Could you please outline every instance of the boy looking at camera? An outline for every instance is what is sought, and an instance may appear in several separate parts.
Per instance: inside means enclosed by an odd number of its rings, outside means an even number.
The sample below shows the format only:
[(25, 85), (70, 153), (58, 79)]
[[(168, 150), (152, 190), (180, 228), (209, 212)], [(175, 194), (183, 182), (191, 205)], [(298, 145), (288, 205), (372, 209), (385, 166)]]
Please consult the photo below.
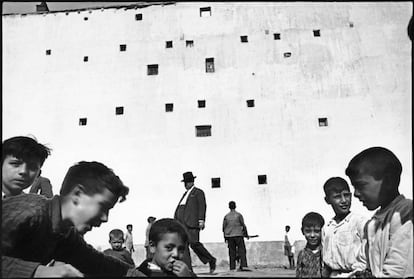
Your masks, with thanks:
[(47, 147), (37, 142), (36, 140), (29, 137), (21, 136), (13, 137), (6, 140), (2, 144), (2, 186), (3, 198), (22, 194), (24, 189), (28, 188), (40, 174), (41, 167), (50, 153), (50, 149)]
[(369, 211), (379, 208), (368, 222), (365, 229), (364, 242), (357, 256), (358, 263), (366, 265), (366, 269), (362, 270), (361, 266), (355, 265), (356, 275), (363, 274), (371, 274), (375, 277), (413, 277), (413, 201), (405, 198), (398, 190), (402, 166), (397, 157), (388, 149), (381, 147), (373, 147), (365, 150), (356, 155), (349, 163), (345, 171), (355, 189), (354, 196), (358, 198)]
[(124, 234), (122, 230), (118, 229), (114, 229), (110, 231), (109, 236), (109, 242), (111, 246), (111, 248), (106, 250), (102, 252), (107, 255), (112, 256), (121, 260), (133, 266), (135, 266), (134, 262), (130, 254), (123, 245), (125, 241), (124, 240)]
[(366, 222), (366, 218), (350, 211), (352, 196), (348, 183), (342, 177), (332, 177), (326, 181), (323, 187), (325, 194), (325, 200), (327, 204), (331, 205), (335, 215), (322, 229), (322, 252), (324, 264), (323, 277), (334, 277), (346, 273), (352, 272), (352, 266), (356, 261), (356, 255), (359, 250), (362, 243), (364, 226)]
[[(103, 222), (107, 222), (110, 209), (116, 204), (119, 198), (123, 201), (129, 190), (114, 172), (101, 163), (97, 162), (79, 162), (68, 170), (61, 187), (60, 194), (48, 199), (40, 195), (28, 194), (14, 196), (3, 200), (2, 207), (2, 278), (15, 277), (79, 277), (84, 275), (91, 276), (119, 276), (128, 275), (130, 271), (137, 276), (131, 266), (115, 258), (106, 255), (96, 250), (85, 242), (83, 235), (94, 227), (99, 227)], [(58, 265), (51, 265), (55, 261), (63, 263)]]
[(301, 278), (310, 278), (321, 277), (322, 271), (321, 241), (321, 230), (324, 224), (324, 220), (322, 216), (315, 212), (310, 212), (303, 217), (301, 230), (306, 239), (307, 243), (304, 249), (299, 252), (297, 260), (296, 271), (296, 277)]
[(152, 255), (152, 259), (146, 259), (137, 269), (149, 277), (196, 277), (195, 275), (182, 260), (184, 255), (184, 251), (188, 245), (188, 238), (186, 230), (178, 221), (170, 218), (164, 218), (153, 223), (149, 233), (149, 244)]

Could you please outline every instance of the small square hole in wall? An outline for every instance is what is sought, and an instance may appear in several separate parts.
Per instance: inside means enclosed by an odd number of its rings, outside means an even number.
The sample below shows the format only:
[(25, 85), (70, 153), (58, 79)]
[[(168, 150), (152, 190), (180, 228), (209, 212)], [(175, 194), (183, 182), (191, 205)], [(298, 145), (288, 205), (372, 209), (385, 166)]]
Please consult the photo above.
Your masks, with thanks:
[(313, 30), (313, 33), (314, 37), (320, 37), (320, 30)]
[(207, 73), (211, 72), (209, 73), (215, 72), (214, 63), (214, 58), (206, 58), (206, 71)]
[(200, 8), (200, 17), (211, 16), (211, 7), (202, 7), (204, 8)]
[(319, 127), (324, 127), (328, 126), (328, 119), (326, 118), (318, 118), (318, 121)]
[(121, 43), (120, 48), (121, 53), (122, 51), (126, 51), (126, 46), (127, 48), (126, 44), (122, 44)]
[(173, 41), (166, 41), (166, 48), (173, 48)]
[(46, 55), (51, 55), (51, 50), (49, 49), (46, 50)]
[(85, 126), (87, 123), (87, 118), (79, 118), (79, 125), (81, 126)]
[(186, 47), (193, 47), (194, 45), (194, 41), (192, 40), (186, 40)]
[(254, 99), (251, 99), (246, 101), (247, 103), (247, 107), (254, 107), (255, 106), (255, 102)]
[(203, 108), (206, 107), (206, 101), (204, 100), (198, 100), (198, 106), (199, 108)]
[(135, 20), (140, 21), (143, 19), (143, 15), (140, 13), (135, 15)]
[(258, 184), (267, 184), (267, 175), (258, 175)]
[(158, 64), (150, 64), (152, 65), (147, 65), (147, 75), (158, 75)]
[(174, 107), (173, 103), (166, 103), (165, 106), (165, 111), (168, 112), (172, 112), (173, 111), (173, 107)]
[(265, 34), (268, 35), (269, 34), (269, 30), (265, 30)]
[(352, 22), (350, 22), (349, 25), (350, 28), (353, 28), (354, 27), (354, 23)]
[(284, 52), (284, 57), (287, 58), (291, 57), (291, 53), (290, 52), (286, 52), (285, 54)]
[(220, 188), (221, 186), (220, 179), (219, 177), (217, 178), (211, 178), (211, 184), (212, 188)]
[(211, 125), (198, 125), (200, 126), (195, 126), (196, 130), (196, 137), (204, 137), (211, 136)]
[(115, 112), (116, 115), (123, 115), (124, 113), (124, 107), (122, 106), (118, 107), (116, 107)]
[(239, 37), (241, 38), (240, 39), (242, 43), (244, 43), (248, 42), (248, 36), (244, 35)]
[(280, 33), (274, 33), (274, 40), (280, 40)]
[(83, 59), (84, 62), (88, 62), (88, 56), (84, 56)]
[(84, 17), (84, 20), (87, 21), (88, 19), (88, 17)]

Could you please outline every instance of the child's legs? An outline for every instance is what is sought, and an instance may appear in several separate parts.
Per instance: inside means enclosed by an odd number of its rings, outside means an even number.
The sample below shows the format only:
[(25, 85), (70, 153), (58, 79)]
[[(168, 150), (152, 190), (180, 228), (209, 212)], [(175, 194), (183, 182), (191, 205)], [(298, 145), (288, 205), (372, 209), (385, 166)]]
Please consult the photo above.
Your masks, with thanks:
[(230, 270), (234, 270), (236, 267), (236, 242), (234, 237), (229, 237), (228, 240), (229, 258), (229, 260)]

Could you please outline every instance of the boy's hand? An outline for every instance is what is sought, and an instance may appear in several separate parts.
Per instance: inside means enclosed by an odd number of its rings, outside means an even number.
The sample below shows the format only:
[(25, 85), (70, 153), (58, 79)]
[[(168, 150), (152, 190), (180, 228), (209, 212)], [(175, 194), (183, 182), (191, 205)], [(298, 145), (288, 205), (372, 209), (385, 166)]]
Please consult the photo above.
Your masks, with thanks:
[(192, 277), (192, 275), (188, 267), (183, 261), (177, 260), (173, 263), (173, 273), (179, 277)]
[(71, 265), (69, 264), (60, 264), (60, 261), (58, 265), (50, 266), (39, 265), (35, 272), (33, 277), (64, 277), (84, 277), (84, 276), (81, 272)]

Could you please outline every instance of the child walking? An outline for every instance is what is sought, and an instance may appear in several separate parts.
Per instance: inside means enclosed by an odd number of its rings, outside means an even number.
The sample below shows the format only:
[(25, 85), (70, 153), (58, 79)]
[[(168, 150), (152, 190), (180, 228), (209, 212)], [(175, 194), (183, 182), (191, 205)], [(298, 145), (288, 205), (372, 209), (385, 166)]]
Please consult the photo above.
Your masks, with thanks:
[[(357, 256), (358, 263), (354, 267), (357, 276), (371, 274), (375, 277), (413, 277), (413, 205), (412, 200), (405, 198), (398, 190), (402, 166), (398, 158), (388, 149), (381, 147), (371, 147), (361, 152), (351, 159), (345, 172), (355, 189), (354, 196), (358, 198), (368, 210), (375, 210), (379, 208), (365, 226), (364, 242)], [(366, 266), (363, 271), (361, 265)]]
[(310, 212), (303, 217), (301, 230), (306, 239), (307, 243), (304, 249), (299, 252), (297, 260), (296, 273), (296, 277), (301, 278), (309, 278), (322, 277), (322, 267), (321, 244), (321, 230), (324, 224), (324, 218), (319, 214), (314, 212)]

